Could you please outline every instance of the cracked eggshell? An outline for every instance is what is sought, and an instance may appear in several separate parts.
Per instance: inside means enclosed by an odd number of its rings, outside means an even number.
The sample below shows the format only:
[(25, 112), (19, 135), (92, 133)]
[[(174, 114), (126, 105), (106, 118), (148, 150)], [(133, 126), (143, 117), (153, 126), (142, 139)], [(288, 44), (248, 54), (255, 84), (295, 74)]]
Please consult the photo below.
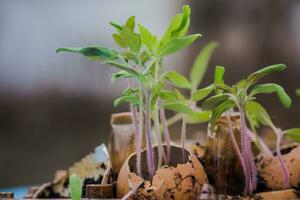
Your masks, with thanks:
[[(284, 178), (283, 171), (282, 170), (277, 156), (273, 156), (273, 157), (265, 155), (266, 154), (261, 154), (258, 158), (258, 170), (261, 177), (265, 180), (267, 187), (271, 189), (272, 190), (280, 190), (285, 189)], [(289, 177), (290, 183), (292, 187), (297, 187), (300, 183), (300, 147), (299, 145), (297, 146), (293, 146), (291, 150), (287, 153), (282, 155), (284, 163), (285, 163), (289, 173)]]
[[(179, 199), (183, 200), (196, 199), (200, 192), (203, 185), (207, 183), (207, 177), (201, 164), (195, 156), (195, 155), (188, 150), (185, 149), (186, 159), (184, 164), (180, 164), (181, 156), (181, 148), (176, 146), (171, 146), (171, 162), (170, 166), (164, 166), (157, 170), (154, 176), (151, 185), (150, 181), (146, 180), (134, 173), (135, 158), (136, 154), (130, 155), (121, 168), (117, 182), (117, 197), (121, 198), (129, 192), (133, 188), (137, 187), (142, 182), (144, 182), (144, 186), (137, 190), (138, 191), (129, 198), (132, 199)], [(144, 150), (142, 154), (142, 163), (143, 177), (147, 177), (144, 171), (147, 171), (146, 160), (146, 150)]]

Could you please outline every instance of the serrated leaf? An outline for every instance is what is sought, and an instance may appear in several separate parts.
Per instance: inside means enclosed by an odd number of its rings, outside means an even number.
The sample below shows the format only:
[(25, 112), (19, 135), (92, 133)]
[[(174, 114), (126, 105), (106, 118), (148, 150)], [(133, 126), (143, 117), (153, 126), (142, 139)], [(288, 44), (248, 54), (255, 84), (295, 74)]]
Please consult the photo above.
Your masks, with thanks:
[(283, 131), (285, 137), (286, 136), (288, 138), (297, 142), (300, 142), (300, 129), (298, 128), (294, 128), (290, 129)]
[(131, 103), (134, 105), (138, 105), (139, 103), (139, 98), (135, 96), (131, 95), (125, 95), (127, 96), (122, 96), (116, 99), (115, 98), (114, 105), (116, 107), (120, 104), (124, 102)]
[(125, 25), (127, 28), (133, 32), (135, 27), (135, 16), (130, 16), (126, 22)]
[(278, 72), (283, 71), (286, 67), (286, 65), (282, 64), (277, 64), (273, 65), (270, 66), (266, 67), (265, 67), (249, 75), (247, 79), (248, 85), (249, 86), (253, 85), (255, 83), (260, 79), (265, 76), (274, 72)]
[(80, 200), (82, 195), (82, 184), (81, 180), (77, 175), (73, 174), (72, 174), (69, 179), (69, 184), (70, 182), (69, 187), (70, 191), (72, 200)]
[(192, 85), (192, 89), (195, 90), (196, 90), (201, 83), (206, 72), (208, 67), (209, 61), (215, 48), (219, 47), (218, 46), (218, 43), (214, 42), (210, 42), (205, 46), (203, 48), (198, 55), (194, 63), (190, 72), (190, 78)]
[(146, 45), (147, 48), (151, 50), (155, 48), (157, 42), (157, 38), (156, 36), (151, 34), (149, 30), (142, 25), (140, 24), (138, 24), (139, 31), (141, 35), (142, 43)]
[(83, 55), (87, 57), (92, 60), (113, 60), (117, 58), (117, 54), (118, 54), (115, 50), (108, 48), (99, 46), (96, 46), (92, 47), (74, 48), (60, 48), (56, 50), (57, 54), (59, 52), (65, 52), (78, 53)]
[(132, 75), (126, 71), (124, 70), (122, 70), (118, 72), (113, 74), (111, 78), (111, 82), (113, 82), (121, 78), (127, 78), (132, 77)]
[(202, 109), (205, 110), (212, 110), (227, 100), (228, 100), (229, 97), (222, 94), (217, 94), (213, 96), (212, 96), (205, 100), (204, 101), (202, 105)]
[(201, 36), (200, 34), (193, 34), (195, 35), (190, 35), (185, 37), (179, 38), (174, 38), (162, 45), (158, 50), (158, 55), (160, 56), (164, 56), (175, 53), (176, 52), (180, 50), (185, 48), (195, 41), (195, 40)]
[(170, 71), (162, 75), (163, 77), (164, 78), (168, 80), (173, 83), (176, 87), (188, 89), (190, 89), (191, 85), (191, 84), (183, 75), (179, 74), (175, 71)]
[(251, 93), (252, 96), (254, 96), (257, 94), (263, 93), (264, 94), (274, 93), (275, 92), (283, 105), (287, 108), (290, 108), (292, 103), (291, 99), (285, 91), (280, 85), (273, 83), (269, 83), (265, 84), (262, 84), (256, 85), (253, 89)]
[(113, 34), (112, 36), (114, 40), (117, 45), (123, 48), (127, 48), (127, 46), (128, 46), (126, 41), (124, 41), (122, 37), (120, 36), (122, 35), (117, 34)]
[(191, 99), (194, 103), (195, 102), (202, 100), (206, 97), (213, 91), (214, 87), (214, 85), (210, 85), (206, 87), (195, 91), (196, 92), (192, 93)]
[(181, 102), (170, 102), (172, 103), (168, 103), (164, 104), (164, 108), (170, 110), (180, 113), (191, 114), (193, 114), (193, 110), (187, 105)]
[(195, 124), (207, 122), (210, 120), (211, 111), (197, 111), (192, 114), (188, 114), (186, 115), (186, 119), (188, 124)]
[(254, 101), (251, 101), (246, 104), (246, 115), (249, 122), (251, 126), (251, 128), (257, 128), (261, 125), (260, 124), (267, 126), (271, 126), (273, 123), (270, 116), (264, 107), (260, 104)]

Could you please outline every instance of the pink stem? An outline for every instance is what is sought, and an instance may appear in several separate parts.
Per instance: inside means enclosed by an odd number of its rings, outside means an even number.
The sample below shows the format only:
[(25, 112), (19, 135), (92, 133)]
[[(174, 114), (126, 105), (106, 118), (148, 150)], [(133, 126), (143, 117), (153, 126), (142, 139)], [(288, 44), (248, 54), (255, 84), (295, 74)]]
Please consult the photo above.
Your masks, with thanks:
[[(228, 113), (226, 113), (226, 116), (228, 123), (230, 135), (231, 140), (233, 144), (233, 146), (237, 154), (239, 159), (242, 166), (243, 171), (245, 178), (245, 182), (246, 184), (247, 177), (247, 173), (244, 159), (243, 158), (240, 150), (234, 135), (232, 127), (230, 118)], [(248, 190), (245, 187), (244, 191)]]
[(183, 113), (182, 122), (181, 137), (182, 154), (182, 160), (183, 164), (185, 160), (185, 148), (186, 132), (186, 115), (185, 117)]
[(166, 143), (167, 147), (166, 164), (168, 164), (170, 159), (170, 148), (171, 150), (170, 145), (171, 141), (169, 132), (166, 119), (165, 115), (165, 111), (163, 107), (162, 106), (161, 108), (159, 104), (160, 110), (160, 117), (163, 128), (163, 131), (164, 139)]
[(150, 108), (150, 92), (148, 91), (146, 91), (146, 99), (145, 104), (146, 108), (145, 113), (145, 129), (146, 133), (147, 149), (147, 160), (149, 175), (151, 181), (152, 179), (155, 171), (154, 160), (154, 156), (151, 139), (151, 120), (150, 115), (151, 117)]
[[(277, 137), (276, 148), (276, 153), (282, 170), (284, 175), (285, 185), (285, 189), (286, 189), (290, 188), (290, 184), (288, 171), (286, 166), (282, 158), (281, 150), (280, 149), (281, 137), (281, 133), (277, 133), (277, 135), (278, 139)], [(275, 131), (277, 132), (277, 130)]]

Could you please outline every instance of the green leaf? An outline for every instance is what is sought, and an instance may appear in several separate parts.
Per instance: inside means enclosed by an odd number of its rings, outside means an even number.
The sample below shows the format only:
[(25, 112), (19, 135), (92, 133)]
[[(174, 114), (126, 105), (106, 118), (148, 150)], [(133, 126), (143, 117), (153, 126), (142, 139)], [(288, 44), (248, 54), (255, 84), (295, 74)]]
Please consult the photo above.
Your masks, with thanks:
[(134, 105), (138, 105), (139, 103), (139, 98), (135, 96), (131, 95), (125, 95), (127, 96), (122, 96), (116, 99), (115, 98), (114, 105), (116, 107), (120, 104), (124, 102), (131, 103)]
[(191, 84), (183, 75), (179, 74), (175, 71), (170, 71), (162, 75), (163, 77), (164, 78), (170, 81), (177, 87), (181, 88), (190, 89), (191, 85)]
[(95, 47), (74, 48), (60, 48), (56, 50), (57, 54), (59, 52), (65, 52), (78, 53), (83, 55), (87, 57), (92, 60), (113, 60), (117, 58), (117, 54), (118, 54), (115, 50), (108, 48), (99, 46), (95, 46)]
[(199, 37), (202, 36), (199, 34), (193, 34), (195, 35), (190, 35), (185, 37), (179, 38), (174, 38), (169, 41), (163, 45), (158, 49), (158, 54), (159, 56), (163, 56), (167, 55), (172, 54), (182, 49), (187, 47), (188, 46), (193, 42)]
[(122, 37), (124, 41), (127, 41), (129, 49), (134, 52), (137, 53), (138, 53), (141, 47), (141, 36), (138, 34), (131, 31), (131, 29), (125, 26), (124, 25), (123, 30), (121, 33), (121, 37)]
[(215, 48), (218, 47), (218, 43), (214, 42), (210, 42), (201, 50), (196, 59), (194, 63), (190, 72), (190, 78), (192, 85), (192, 89), (195, 90), (196, 90), (202, 81), (205, 73), (206, 73), (208, 67), (209, 61)]
[(111, 78), (111, 82), (113, 82), (121, 78), (127, 78), (132, 77), (132, 75), (126, 71), (124, 70), (122, 70), (118, 72), (113, 74)]
[(130, 16), (126, 22), (125, 25), (127, 28), (133, 32), (135, 27), (135, 16)]
[(107, 61), (105, 61), (104, 64), (108, 64), (116, 67), (127, 72), (133, 76), (137, 77), (141, 82), (144, 82), (145, 80), (145, 76), (141, 73), (140, 73), (133, 69), (125, 65), (118, 62), (113, 61), (109, 60)]
[(238, 81), (234, 86), (239, 89), (244, 88), (245, 88), (245, 87), (247, 83), (247, 81), (243, 79), (239, 81)]
[(119, 32), (123, 30), (123, 27), (120, 25), (114, 22), (113, 22), (108, 23), (112, 26)]
[(163, 44), (167, 42), (171, 39), (176, 37), (180, 37), (184, 36), (188, 29), (190, 22), (190, 8), (188, 5), (184, 5), (182, 9), (182, 13), (180, 13), (174, 16), (170, 24), (161, 40), (161, 44)]
[(265, 84), (260, 84), (255, 86), (252, 91), (250, 95), (253, 96), (254, 96), (257, 94), (262, 93), (266, 94), (273, 93), (275, 92), (283, 105), (287, 108), (290, 108), (292, 103), (291, 99), (285, 91), (280, 85), (273, 83), (269, 83)]
[(69, 184), (70, 182), (69, 187), (70, 191), (72, 200), (80, 200), (82, 195), (82, 183), (80, 179), (77, 175), (73, 174), (72, 174), (69, 179)]
[(180, 113), (191, 114), (193, 114), (193, 110), (187, 105), (181, 102), (170, 102), (172, 103), (168, 103), (164, 104), (164, 108), (170, 110)]
[(202, 100), (206, 97), (213, 91), (214, 87), (214, 85), (210, 85), (206, 87), (195, 91), (196, 92), (192, 93), (191, 99), (194, 103), (195, 102)]
[(117, 34), (113, 34), (112, 36), (116, 44), (123, 48), (127, 48), (128, 46), (126, 41), (124, 41), (122, 37), (120, 36), (122, 35)]
[(290, 139), (296, 141), (296, 142), (300, 142), (300, 129), (298, 128), (294, 128), (290, 129), (283, 131), (284, 135)]
[(300, 96), (300, 89), (296, 89), (296, 95), (299, 96)]
[(159, 93), (159, 97), (167, 102), (173, 102), (178, 101), (178, 99), (176, 93), (172, 91), (162, 91)]
[(235, 104), (232, 100), (229, 99), (220, 104), (216, 107), (214, 108), (216, 109), (213, 109), (210, 120), (210, 125), (211, 131), (215, 131), (215, 128), (216, 122), (224, 112), (225, 112), (231, 108), (232, 108), (236, 105)]
[(210, 120), (211, 111), (197, 111), (192, 114), (187, 114), (186, 117), (187, 123), (192, 124), (196, 124), (200, 123), (207, 122)]
[(212, 110), (218, 106), (219, 105), (228, 100), (229, 97), (222, 94), (217, 94), (213, 96), (212, 96), (205, 100), (204, 101), (202, 105), (202, 109), (205, 110)]
[(157, 101), (159, 95), (164, 86), (164, 83), (160, 82), (158, 82), (154, 84), (151, 90), (152, 92), (151, 91), (151, 96), (150, 105), (152, 109), (153, 109)]
[(247, 79), (248, 85), (249, 86), (253, 85), (255, 83), (260, 79), (265, 76), (274, 72), (278, 72), (283, 71), (286, 67), (286, 65), (282, 64), (275, 64), (261, 69), (249, 75)]
[(156, 36), (151, 34), (150, 31), (140, 24), (138, 26), (140, 34), (141, 34), (142, 43), (145, 44), (147, 48), (151, 50), (154, 49), (157, 43), (157, 38)]
[(258, 128), (260, 125), (261, 124), (267, 126), (272, 126), (273, 124), (271, 118), (268, 113), (262, 105), (254, 101), (251, 101), (246, 104), (246, 115), (248, 120), (250, 124), (252, 129)]
[(215, 71), (214, 83), (215, 85), (219, 84), (223, 84), (224, 83), (224, 79), (223, 76), (224, 78), (225, 68), (222, 66), (216, 66)]
[(176, 94), (178, 100), (182, 102), (186, 102), (186, 100), (184, 96), (185, 95), (181, 95), (183, 94), (177, 89), (174, 89), (174, 93)]

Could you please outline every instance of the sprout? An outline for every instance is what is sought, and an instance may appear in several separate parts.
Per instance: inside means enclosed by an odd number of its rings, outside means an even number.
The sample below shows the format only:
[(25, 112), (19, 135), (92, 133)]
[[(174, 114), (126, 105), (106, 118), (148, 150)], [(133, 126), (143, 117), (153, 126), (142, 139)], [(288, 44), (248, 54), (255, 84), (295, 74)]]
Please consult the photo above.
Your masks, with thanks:
[(82, 183), (80, 179), (76, 174), (72, 174), (69, 179), (69, 187), (71, 195), (72, 200), (80, 200), (82, 195)]
[[(259, 123), (269, 126), (274, 130), (277, 136), (277, 142), (276, 151), (284, 174), (286, 188), (290, 188), (287, 168), (283, 162), (280, 150), (281, 132), (276, 128), (265, 110), (260, 104), (255, 101), (255, 96), (262, 93), (267, 94), (272, 93), (276, 93), (283, 105), (288, 108), (291, 106), (291, 99), (280, 85), (272, 83), (255, 85), (256, 82), (263, 77), (273, 72), (284, 70), (286, 66), (282, 64), (277, 64), (262, 69), (249, 75), (247, 79), (234, 86), (229, 86), (225, 84), (223, 78), (225, 70), (222, 66), (217, 66), (215, 72), (215, 93), (217, 93), (204, 101), (203, 107), (207, 109), (212, 109), (212, 113), (210, 121), (210, 132), (215, 133), (216, 120), (225, 112), (236, 107), (240, 113), (241, 131), (241, 154), (239, 150), (237, 150), (243, 170), (245, 179), (245, 187), (244, 194), (250, 194), (256, 189), (256, 180), (257, 172), (251, 148), (249, 133), (246, 122), (246, 116), (254, 133)], [(231, 136), (234, 144), (236, 143), (235, 138)], [(229, 118), (227, 118), (230, 124)]]
[[(155, 172), (154, 159), (155, 159), (151, 139), (153, 125), (157, 140), (158, 148), (158, 168), (162, 163), (162, 159), (168, 164), (170, 157), (170, 138), (164, 109), (169, 109), (186, 114), (192, 114), (194, 113), (187, 103), (181, 99), (181, 95), (179, 91), (175, 93), (166, 89), (166, 85), (170, 83), (176, 87), (188, 89), (192, 87), (191, 83), (183, 76), (174, 71), (171, 71), (163, 73), (163, 61), (164, 57), (178, 52), (191, 44), (202, 35), (196, 34), (185, 36), (190, 23), (190, 8), (186, 4), (182, 9), (182, 13), (177, 14), (172, 20), (164, 35), (161, 39), (151, 33), (147, 28), (138, 23), (138, 32), (135, 32), (136, 24), (134, 16), (129, 17), (125, 24), (121, 25), (117, 23), (111, 22), (110, 25), (114, 27), (116, 31), (112, 36), (116, 44), (122, 49), (116, 50), (101, 46), (96, 46), (80, 48), (59, 48), (56, 52), (69, 52), (82, 54), (91, 60), (98, 61), (116, 68), (120, 71), (113, 74), (111, 80), (114, 81), (124, 78), (128, 79), (128, 88), (123, 91), (122, 96), (115, 100), (114, 105), (116, 106), (124, 102), (129, 103), (133, 118), (133, 125), (135, 132), (137, 159), (137, 174), (141, 176), (141, 153), (143, 132), (145, 135), (147, 146), (147, 162), (149, 177), (151, 180)], [(163, 137), (167, 145), (167, 153), (164, 152), (160, 130), (161, 124), (163, 127)], [(171, 101), (167, 94), (173, 96)], [(205, 65), (204, 61), (201, 65)]]

